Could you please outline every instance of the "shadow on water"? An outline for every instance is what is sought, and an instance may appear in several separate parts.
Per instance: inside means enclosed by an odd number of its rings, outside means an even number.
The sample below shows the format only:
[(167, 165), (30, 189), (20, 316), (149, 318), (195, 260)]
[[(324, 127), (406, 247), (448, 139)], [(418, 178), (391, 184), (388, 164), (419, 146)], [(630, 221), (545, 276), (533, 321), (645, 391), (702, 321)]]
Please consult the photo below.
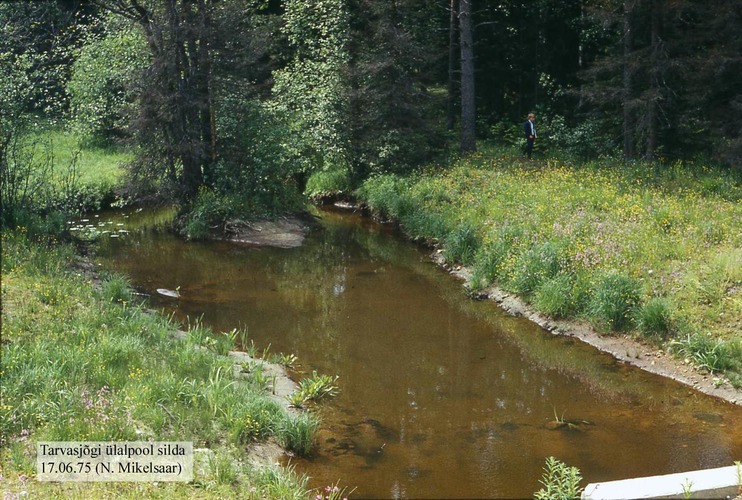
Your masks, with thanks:
[[(181, 320), (200, 318), (217, 331), (243, 326), (256, 346), (298, 356), (301, 371), (339, 375), (340, 396), (320, 408), (323, 424), (313, 458), (290, 460), (299, 472), (307, 473), (314, 488), (336, 483), (357, 488), (354, 496), (379, 498), (528, 497), (538, 489), (545, 458), (552, 455), (578, 468), (589, 482), (729, 465), (742, 457), (742, 419), (739, 408), (692, 391), (682, 385), (617, 363), (614, 359), (572, 339), (552, 336), (530, 322), (503, 314), (495, 304), (468, 300), (459, 282), (432, 265), (426, 252), (400, 238), (392, 230), (351, 214), (320, 211), (320, 225), (312, 229), (303, 247), (291, 249), (258, 248), (218, 242), (186, 243), (165, 232), (135, 231), (136, 215), (127, 220), (130, 231), (126, 237), (101, 241), (99, 259), (108, 267), (127, 274), (142, 292), (151, 294), (153, 304), (175, 314)], [(179, 289), (180, 300), (157, 297), (156, 288)]]

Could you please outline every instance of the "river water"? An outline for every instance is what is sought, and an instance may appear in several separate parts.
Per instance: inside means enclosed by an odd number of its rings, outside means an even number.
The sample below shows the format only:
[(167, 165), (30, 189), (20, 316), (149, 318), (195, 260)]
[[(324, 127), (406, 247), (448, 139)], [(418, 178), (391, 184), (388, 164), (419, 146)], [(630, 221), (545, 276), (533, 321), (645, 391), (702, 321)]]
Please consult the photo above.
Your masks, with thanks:
[[(525, 498), (539, 489), (545, 460), (549, 455), (580, 469), (585, 483), (730, 465), (742, 458), (742, 409), (696, 392), (680, 384), (618, 363), (611, 357), (570, 338), (554, 336), (523, 319), (506, 315), (495, 304), (467, 299), (461, 283), (431, 263), (428, 251), (404, 240), (393, 230), (352, 214), (323, 210), (316, 212), (317, 223), (302, 247), (291, 249), (260, 248), (221, 242), (185, 242), (163, 230), (141, 229), (158, 221), (152, 213), (116, 214), (111, 221), (130, 231), (115, 238), (102, 238), (97, 256), (105, 267), (128, 275), (139, 292), (150, 294), (152, 306), (162, 308), (185, 323), (199, 319), (219, 332), (243, 327), (258, 348), (297, 356), (296, 378), (313, 371), (338, 376), (339, 395), (318, 408), (323, 422), (314, 456), (287, 460), (298, 472), (307, 474), (313, 487), (335, 484), (355, 490), (351, 498)], [(179, 289), (180, 300), (157, 296), (156, 288)], [(574, 425), (554, 425), (557, 419)], [(95, 220), (102, 226), (108, 215)]]

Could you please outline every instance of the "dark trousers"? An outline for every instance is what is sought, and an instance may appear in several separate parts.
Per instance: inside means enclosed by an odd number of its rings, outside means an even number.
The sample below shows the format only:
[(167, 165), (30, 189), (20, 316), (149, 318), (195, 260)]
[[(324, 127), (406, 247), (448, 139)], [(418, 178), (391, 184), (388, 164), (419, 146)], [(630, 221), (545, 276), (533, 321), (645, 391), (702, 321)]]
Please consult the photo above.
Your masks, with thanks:
[(531, 158), (534, 145), (534, 139), (526, 139), (525, 153), (526, 155), (529, 159)]

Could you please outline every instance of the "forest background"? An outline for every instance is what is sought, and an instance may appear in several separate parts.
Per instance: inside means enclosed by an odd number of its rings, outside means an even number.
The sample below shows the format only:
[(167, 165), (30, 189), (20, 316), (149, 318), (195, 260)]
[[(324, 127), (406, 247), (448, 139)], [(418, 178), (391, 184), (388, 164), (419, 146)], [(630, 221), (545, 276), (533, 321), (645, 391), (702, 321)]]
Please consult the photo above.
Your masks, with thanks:
[[(742, 36), (742, 8), (734, 1), (668, 0), (557, 0), (482, 2), (467, 0), (283, 0), (95, 0), (63, 0), (3, 3), (0, 49), (3, 123), (0, 155), (5, 169), (19, 137), (42, 118), (71, 126), (79, 136), (102, 145), (127, 145), (135, 155), (128, 165), (131, 192), (179, 201), (188, 206), (202, 193), (215, 210), (270, 211), (291, 209), (303, 193), (313, 196), (349, 191), (374, 173), (407, 173), (456, 149), (470, 153), (482, 139), (513, 146), (522, 143), (521, 125), (527, 113), (536, 111), (541, 158), (558, 151), (582, 159), (613, 157), (667, 162), (704, 160), (738, 170), (742, 161)], [(22, 193), (7, 189), (6, 218)]]

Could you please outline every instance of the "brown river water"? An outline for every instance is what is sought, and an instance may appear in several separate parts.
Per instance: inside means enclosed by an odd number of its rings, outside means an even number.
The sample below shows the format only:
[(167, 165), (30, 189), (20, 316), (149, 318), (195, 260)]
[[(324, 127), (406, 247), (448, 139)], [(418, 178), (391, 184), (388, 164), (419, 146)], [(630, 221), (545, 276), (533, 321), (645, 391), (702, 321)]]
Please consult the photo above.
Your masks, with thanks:
[[(130, 232), (101, 240), (98, 257), (105, 267), (128, 275), (136, 290), (151, 295), (151, 305), (164, 309), (185, 323), (198, 318), (218, 332), (243, 327), (258, 348), (297, 356), (296, 379), (311, 371), (338, 376), (339, 395), (318, 408), (322, 421), (316, 452), (308, 459), (290, 458), (287, 463), (309, 476), (312, 488), (334, 484), (356, 490), (350, 498), (529, 498), (539, 489), (546, 457), (551, 456), (580, 469), (585, 483), (732, 465), (742, 458), (742, 408), (693, 391), (679, 383), (629, 367), (573, 339), (554, 336), (524, 319), (505, 315), (496, 304), (468, 299), (460, 282), (431, 263), (428, 251), (406, 241), (392, 229), (349, 213), (322, 210), (315, 212), (320, 225), (312, 230), (302, 247), (290, 249), (260, 248), (221, 242), (185, 242), (162, 230), (140, 230), (157, 219), (145, 211), (112, 219)], [(181, 299), (158, 297), (156, 288), (179, 289)], [(555, 428), (555, 418), (575, 424)]]

